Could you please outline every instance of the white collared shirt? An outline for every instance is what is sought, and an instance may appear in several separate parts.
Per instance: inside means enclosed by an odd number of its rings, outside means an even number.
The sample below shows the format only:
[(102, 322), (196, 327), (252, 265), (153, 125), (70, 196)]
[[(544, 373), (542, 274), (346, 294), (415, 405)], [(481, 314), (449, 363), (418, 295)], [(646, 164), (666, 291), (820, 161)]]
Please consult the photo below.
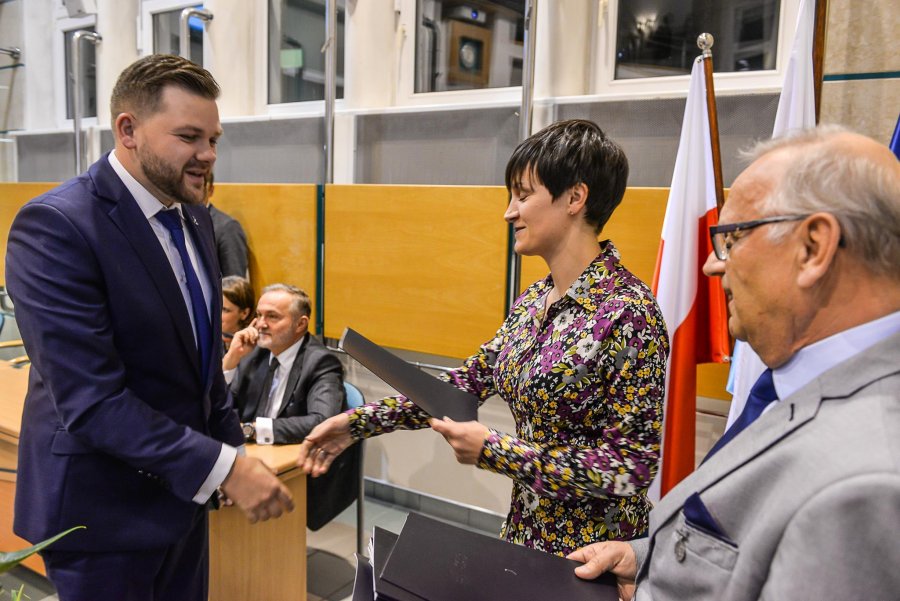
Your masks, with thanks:
[[(196, 345), (196, 327), (184, 269), (180, 256), (169, 232), (155, 216), (159, 212), (166, 209), (165, 205), (144, 188), (125, 168), (117, 158), (114, 150), (108, 154), (109, 163), (137, 203), (151, 227), (167, 257), (178, 282), (190, 320)], [(234, 447), (223, 443), (218, 457), (212, 469), (192, 500), (201, 505), (207, 502), (228, 475), (239, 451)], [(191, 236), (185, 235), (187, 251), (201, 285), (204, 297), (211, 320), (221, 316), (211, 315), (211, 304), (213, 287), (208, 274), (199, 258)], [(184, 218), (180, 203), (174, 203), (171, 210), (178, 210), (183, 222)], [(240, 455), (245, 454), (241, 448)]]
[[(773, 381), (779, 399), (785, 399), (796, 392), (828, 370), (875, 345), (900, 331), (900, 310), (888, 315), (833, 335), (801, 349), (783, 365), (773, 371)], [(773, 403), (766, 407), (766, 411), (773, 407)]]
[(270, 398), (277, 399), (272, 405), (269, 414), (261, 417), (276, 418), (279, 412), (282, 399), (283, 400), (287, 385), (287, 380), (299, 351), (307, 339), (308, 333), (277, 356), (270, 357), (270, 362), (274, 359), (278, 360), (279, 366), (274, 375), (272, 385), (270, 391)]

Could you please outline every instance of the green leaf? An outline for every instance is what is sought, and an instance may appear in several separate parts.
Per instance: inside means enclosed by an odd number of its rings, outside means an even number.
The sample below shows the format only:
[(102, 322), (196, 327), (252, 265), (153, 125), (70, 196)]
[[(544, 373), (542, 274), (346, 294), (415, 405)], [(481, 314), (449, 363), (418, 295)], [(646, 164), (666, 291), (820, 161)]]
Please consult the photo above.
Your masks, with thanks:
[(76, 526), (53, 537), (30, 547), (17, 551), (0, 553), (0, 573), (6, 572), (20, 563), (27, 558), (36, 553), (63, 537), (76, 530), (87, 528), (84, 526)]

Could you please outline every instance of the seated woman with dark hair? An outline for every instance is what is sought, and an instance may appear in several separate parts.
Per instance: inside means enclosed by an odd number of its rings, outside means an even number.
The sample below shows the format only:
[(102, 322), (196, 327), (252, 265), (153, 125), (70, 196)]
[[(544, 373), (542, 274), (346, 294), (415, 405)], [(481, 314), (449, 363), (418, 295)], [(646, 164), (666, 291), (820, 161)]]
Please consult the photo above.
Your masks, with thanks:
[(622, 266), (618, 251), (608, 239), (598, 243), (598, 236), (624, 195), (629, 167), (623, 150), (590, 121), (575, 120), (556, 123), (527, 139), (516, 148), (505, 171), (510, 200), (504, 219), (513, 226), (516, 253), (543, 257), (551, 274), (530, 286), (515, 302), (500, 330), (460, 367), (442, 376), (456, 387), (479, 396), (482, 401), (496, 393), (508, 403), (516, 423), (516, 433), (502, 433), (476, 422), (456, 422), (427, 414), (402, 396), (371, 403), (324, 421), (307, 436), (297, 463), (314, 477), (326, 471), (336, 455), (358, 440), (396, 430), (432, 427), (447, 439), (459, 461), (513, 478), (511, 506), (501, 534), (509, 541), (564, 556), (591, 541), (626, 540), (647, 535), (650, 507), (647, 492), (658, 466), (668, 340), (662, 314), (648, 286)]
[(222, 279), (223, 300), (222, 311), (222, 338), (225, 349), (227, 350), (235, 333), (249, 326), (252, 320), (256, 304), (252, 287), (248, 280), (239, 276), (227, 276)]

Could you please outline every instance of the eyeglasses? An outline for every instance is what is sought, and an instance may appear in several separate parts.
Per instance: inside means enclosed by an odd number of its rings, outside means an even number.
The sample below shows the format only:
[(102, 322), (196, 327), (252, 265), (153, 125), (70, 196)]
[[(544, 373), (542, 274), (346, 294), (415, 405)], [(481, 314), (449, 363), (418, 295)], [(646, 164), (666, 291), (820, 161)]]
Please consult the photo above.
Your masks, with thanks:
[(743, 222), (712, 226), (709, 229), (714, 252), (717, 258), (722, 261), (727, 261), (731, 247), (742, 237), (736, 235), (736, 233), (749, 231), (761, 226), (773, 223), (802, 220), (809, 216), (807, 213), (802, 215), (782, 216), (776, 216)]

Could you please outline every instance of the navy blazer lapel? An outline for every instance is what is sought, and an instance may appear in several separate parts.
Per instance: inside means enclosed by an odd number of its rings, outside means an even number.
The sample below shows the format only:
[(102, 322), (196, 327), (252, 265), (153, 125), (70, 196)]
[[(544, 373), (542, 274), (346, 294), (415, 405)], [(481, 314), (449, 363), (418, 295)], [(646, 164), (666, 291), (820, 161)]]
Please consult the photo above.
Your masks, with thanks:
[(188, 228), (194, 237), (206, 271), (214, 286), (217, 280), (221, 280), (221, 271), (218, 265), (215, 242), (211, 219), (206, 208), (202, 206), (182, 204), (182, 209), (185, 214), (185, 219)]
[[(210, 282), (211, 299), (209, 308), (213, 341), (214, 346), (221, 338), (221, 319), (216, 317), (222, 314), (221, 272), (218, 263), (211, 219), (205, 206), (182, 204), (188, 229), (191, 233), (199, 254)], [(213, 379), (208, 376), (219, 365), (221, 360), (216, 353), (211, 353), (210, 364), (206, 366), (204, 377), (207, 392)]]
[(91, 166), (88, 173), (93, 182), (100, 201), (106, 201), (109, 206), (108, 215), (115, 225), (121, 231), (144, 265), (173, 321), (184, 349), (192, 358), (198, 354), (187, 308), (170, 263), (147, 219), (126, 187), (109, 163), (107, 154)]

